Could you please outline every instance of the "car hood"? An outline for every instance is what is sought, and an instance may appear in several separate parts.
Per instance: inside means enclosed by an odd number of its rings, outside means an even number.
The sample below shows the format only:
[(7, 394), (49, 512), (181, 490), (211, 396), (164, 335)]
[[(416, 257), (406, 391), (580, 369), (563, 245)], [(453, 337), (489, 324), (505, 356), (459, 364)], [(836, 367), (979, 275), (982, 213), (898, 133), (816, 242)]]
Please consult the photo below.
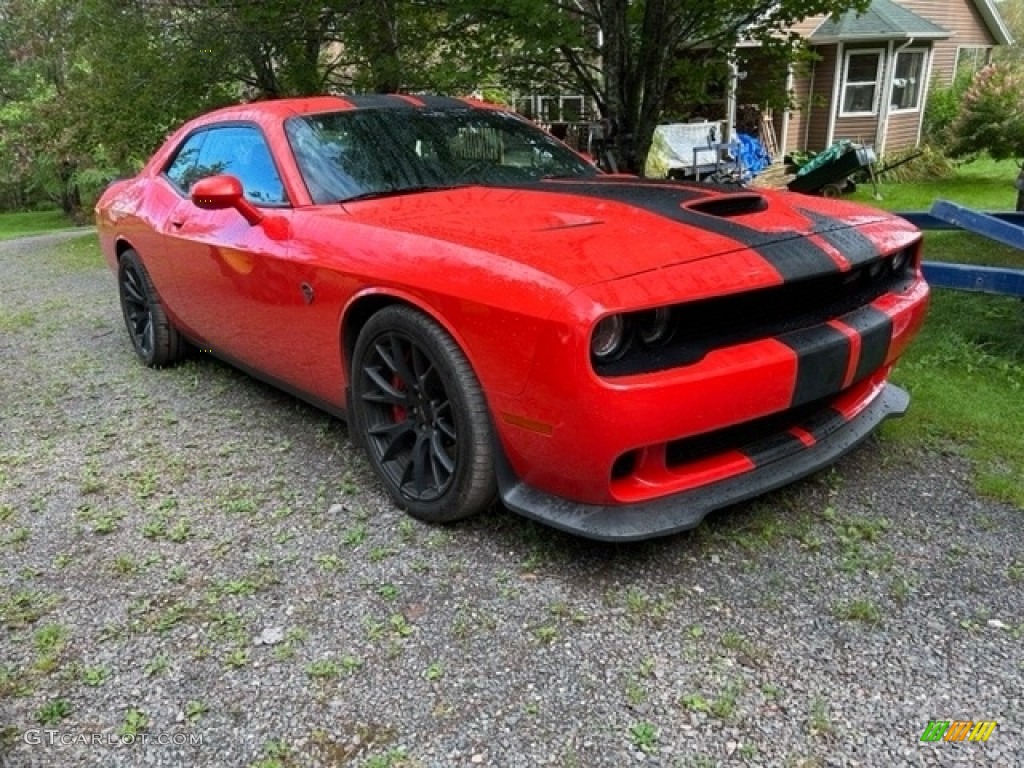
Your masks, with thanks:
[(355, 202), (343, 206), (352, 221), (464, 246), (518, 262), (576, 287), (599, 283), (741, 251), (762, 253), (765, 272), (782, 279), (796, 279), (836, 267), (835, 253), (855, 248), (878, 253), (869, 237), (841, 238), (843, 231), (897, 218), (862, 206), (782, 192), (746, 190), (619, 177), (592, 180), (544, 181), (518, 187), (471, 186)]

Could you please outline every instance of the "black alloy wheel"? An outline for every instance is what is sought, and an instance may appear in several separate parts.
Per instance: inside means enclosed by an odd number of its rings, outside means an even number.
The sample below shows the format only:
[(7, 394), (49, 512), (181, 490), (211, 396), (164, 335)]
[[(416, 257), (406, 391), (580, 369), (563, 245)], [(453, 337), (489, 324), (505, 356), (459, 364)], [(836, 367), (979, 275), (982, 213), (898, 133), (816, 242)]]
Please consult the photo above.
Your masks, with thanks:
[(356, 436), (363, 444), (374, 469), (394, 499), (416, 517), (435, 523), (455, 521), (476, 514), (493, 501), (496, 492), (492, 431), (488, 410), (479, 384), (464, 354), (450, 336), (428, 317), (408, 307), (397, 305), (385, 308), (370, 318), (358, 337), (353, 358), (353, 418)]
[(167, 316), (153, 284), (137, 253), (130, 249), (122, 253), (119, 260), (118, 279), (120, 300), (126, 326), (137, 355), (147, 366), (158, 367), (173, 363), (181, 356), (182, 340)]

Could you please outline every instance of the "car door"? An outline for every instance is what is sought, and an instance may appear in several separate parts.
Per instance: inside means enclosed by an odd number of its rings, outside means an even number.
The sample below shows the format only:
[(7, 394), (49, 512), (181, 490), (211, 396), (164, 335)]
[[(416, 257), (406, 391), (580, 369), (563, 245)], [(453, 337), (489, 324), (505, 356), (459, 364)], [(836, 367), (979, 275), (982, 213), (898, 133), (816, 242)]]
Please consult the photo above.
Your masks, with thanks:
[[(173, 302), (189, 336), (200, 342), (200, 347), (274, 377), (292, 381), (292, 350), (284, 332), (303, 300), (289, 260), (291, 209), (268, 145), (258, 126), (234, 124), (205, 129), (191, 147), (199, 147), (194, 160), (171, 161), (166, 174), (182, 196), (165, 225), (166, 254), (174, 269)], [(217, 173), (237, 176), (249, 201), (260, 208), (265, 218), (258, 225), (249, 224), (235, 209), (203, 210), (193, 204), (186, 191), (197, 180)]]

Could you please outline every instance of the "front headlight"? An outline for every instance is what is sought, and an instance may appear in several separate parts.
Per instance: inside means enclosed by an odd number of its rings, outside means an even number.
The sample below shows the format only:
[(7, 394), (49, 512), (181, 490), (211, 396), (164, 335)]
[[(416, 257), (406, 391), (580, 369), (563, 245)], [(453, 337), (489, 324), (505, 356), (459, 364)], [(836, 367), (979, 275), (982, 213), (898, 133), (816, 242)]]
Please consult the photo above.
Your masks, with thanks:
[(668, 339), (671, 329), (670, 321), (671, 314), (669, 309), (663, 307), (638, 314), (636, 320), (637, 331), (641, 340), (645, 345), (654, 346), (661, 344)]
[(593, 331), (591, 342), (591, 352), (595, 359), (602, 361), (612, 360), (623, 352), (625, 348), (625, 323), (622, 315), (611, 315), (598, 322)]

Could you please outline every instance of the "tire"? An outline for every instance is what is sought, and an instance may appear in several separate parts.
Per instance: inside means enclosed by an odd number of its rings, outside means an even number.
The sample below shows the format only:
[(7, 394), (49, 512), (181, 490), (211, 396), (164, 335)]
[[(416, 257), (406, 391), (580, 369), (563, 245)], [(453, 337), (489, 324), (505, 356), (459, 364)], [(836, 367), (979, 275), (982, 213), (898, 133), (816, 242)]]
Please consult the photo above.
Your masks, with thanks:
[(352, 377), (353, 434), (365, 449), (373, 469), (397, 503), (415, 517), (430, 523), (447, 523), (470, 517), (493, 503), (496, 493), (492, 427), (488, 408), (479, 383), (465, 355), (451, 337), (433, 321), (414, 309), (394, 304), (374, 314), (359, 333), (353, 356)]
[(156, 368), (172, 364), (182, 357), (184, 342), (168, 318), (158, 294), (136, 251), (128, 249), (119, 258), (118, 279), (120, 301), (128, 333), (136, 353), (145, 365)]

